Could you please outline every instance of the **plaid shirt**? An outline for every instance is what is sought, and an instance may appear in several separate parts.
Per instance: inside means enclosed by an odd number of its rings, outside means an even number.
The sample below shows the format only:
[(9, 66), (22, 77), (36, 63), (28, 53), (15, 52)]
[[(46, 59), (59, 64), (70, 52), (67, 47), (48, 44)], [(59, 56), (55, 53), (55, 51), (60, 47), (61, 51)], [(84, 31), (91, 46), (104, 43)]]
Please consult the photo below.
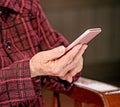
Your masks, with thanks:
[[(57, 91), (61, 90), (65, 90), (69, 89), (72, 85), (65, 81), (61, 80), (57, 77), (47, 76), (43, 76), (32, 78), (30, 76), (29, 61), (32, 56), (38, 52), (46, 50), (51, 49), (60, 45), (62, 45), (67, 46), (68, 44), (67, 40), (60, 34), (55, 32), (51, 27), (42, 10), (40, 4), (38, 0), (0, 0), (0, 107), (20, 107), (43, 107), (43, 102), (41, 94), (41, 87), (46, 87), (50, 89), (53, 89)], [(76, 78), (74, 79), (77, 79), (77, 75)]]

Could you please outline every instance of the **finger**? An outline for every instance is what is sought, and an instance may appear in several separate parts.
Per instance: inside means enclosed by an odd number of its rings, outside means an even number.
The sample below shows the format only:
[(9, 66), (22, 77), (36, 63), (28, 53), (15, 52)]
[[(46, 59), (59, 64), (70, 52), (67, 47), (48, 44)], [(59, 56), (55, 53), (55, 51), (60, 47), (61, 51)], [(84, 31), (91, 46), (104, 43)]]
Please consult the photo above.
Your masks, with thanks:
[(59, 47), (46, 51), (44, 51), (45, 59), (48, 60), (53, 60), (58, 58), (62, 56), (65, 52), (65, 47), (63, 46), (59, 46)]
[(73, 68), (73, 66), (68, 66), (71, 65), (72, 62), (74, 58), (77, 53), (78, 51), (79, 53), (79, 49), (80, 49), (82, 45), (81, 44), (77, 46), (72, 49), (67, 53), (64, 55), (58, 60), (57, 61), (57, 65), (59, 65), (58, 69), (59, 68), (62, 68), (62, 72), (59, 73), (60, 76), (64, 76), (67, 72)]
[(60, 79), (68, 81), (70, 84), (73, 80), (73, 78), (69, 76), (70, 77), (66, 76), (68, 77), (60, 77)]
[[(79, 44), (73, 48), (68, 54), (67, 52), (68, 56), (63, 58), (66, 58), (61, 60), (64, 61), (62, 63), (64, 71), (63, 70), (62, 75), (67, 75), (65, 74), (69, 72), (67, 71), (70, 71), (75, 68), (78, 63), (79, 65), (79, 61), (80, 63), (83, 62), (83, 59), (79, 59), (82, 57), (81, 54), (77, 54), (80, 53), (81, 53), (82, 50), (81, 49), (83, 45), (81, 44)], [(84, 47), (85, 47), (85, 46), (84, 45)], [(86, 47), (87, 47), (87, 46), (86, 45)], [(80, 50), (81, 50), (81, 51), (80, 52)], [(60, 63), (61, 63), (61, 62), (60, 61)], [(82, 69), (82, 66), (81, 67)]]
[(64, 79), (69, 80), (70, 80), (70, 77), (72, 77), (76, 75), (77, 73), (81, 72), (81, 71), (83, 67), (83, 58), (81, 57), (82, 58), (78, 60), (77, 58), (78, 62), (75, 64), (73, 65), (75, 65), (74, 68), (70, 69), (72, 70), (68, 70), (70, 71), (66, 73), (64, 77)]
[(83, 66), (78, 67), (80, 66), (76, 67), (75, 69), (71, 70), (70, 74), (71, 76), (75, 76), (76, 74), (82, 71)]
[[(56, 64), (61, 66), (57, 67), (58, 68), (62, 68), (63, 69), (62, 72), (59, 72), (59, 76), (64, 76), (65, 75), (74, 68), (75, 68), (78, 63), (80, 58), (79, 58), (80, 57), (82, 57), (80, 54), (79, 57), (78, 56), (78, 53), (80, 53), (80, 50), (82, 46), (82, 44), (80, 44), (78, 45), (73, 48), (67, 53), (59, 59), (60, 60), (56, 62), (59, 62)], [(77, 58), (75, 57), (78, 57), (78, 60)]]
[[(73, 76), (77, 73), (82, 70), (83, 66), (83, 55), (82, 57), (80, 53), (79, 55), (80, 52), (77, 53), (77, 54), (72, 61), (72, 62), (67, 65), (64, 69), (65, 73), (69, 73), (67, 71), (71, 72), (72, 76)], [(64, 75), (65, 75), (65, 74), (64, 73)]]
[[(72, 50), (76, 51), (74, 50), (77, 49), (78, 49), (76, 52), (76, 54), (72, 55), (75, 57), (69, 58), (71, 57), (70, 55), (68, 59), (70, 60), (67, 62), (67, 64), (62, 63), (65, 65), (64, 68), (64, 78), (62, 79), (69, 81), (69, 82), (72, 81), (72, 77), (76, 75), (76, 74), (82, 70), (83, 66), (83, 57), (82, 56), (85, 51), (87, 47), (87, 45), (79, 45), (75, 47), (73, 47), (75, 48), (70, 51), (73, 52)], [(79, 46), (79, 49), (78, 48)], [(67, 58), (66, 59), (67, 61)]]
[(70, 83), (73, 81), (73, 77), (71, 76), (69, 76), (65, 79)]
[(64, 76), (58, 78), (61, 78), (59, 79), (66, 80), (66, 77)]
[(88, 45), (85, 44), (81, 46), (83, 47), (80, 48), (80, 50), (79, 54), (82, 55), (83, 55), (88, 46)]
[(83, 66), (83, 57), (78, 53), (73, 61), (74, 67), (75, 68), (71, 69), (69, 73), (73, 76), (82, 70)]
[[(77, 73), (81, 71), (83, 67), (83, 56), (82, 56), (85, 51), (87, 47), (87, 45), (83, 45), (80, 50), (74, 58), (71, 64), (69, 64), (68, 68), (70, 68), (69, 71), (72, 71), (70, 72), (73, 77), (76, 73)], [(73, 68), (71, 68), (71, 67), (72, 67)]]
[(73, 79), (72, 75), (69, 73), (68, 73), (64, 76), (64, 80), (65, 80), (71, 83)]
[(82, 46), (80, 43), (79, 45), (78, 45), (73, 48), (63, 56), (60, 58), (59, 63), (60, 63), (65, 67), (71, 63), (76, 55), (79, 51)]

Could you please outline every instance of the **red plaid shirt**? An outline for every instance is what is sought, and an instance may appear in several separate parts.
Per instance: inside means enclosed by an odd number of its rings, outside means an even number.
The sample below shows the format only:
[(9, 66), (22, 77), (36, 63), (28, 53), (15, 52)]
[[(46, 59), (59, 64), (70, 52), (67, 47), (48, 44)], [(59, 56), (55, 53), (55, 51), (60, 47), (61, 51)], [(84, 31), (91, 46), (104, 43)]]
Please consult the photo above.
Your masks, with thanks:
[(69, 88), (73, 85), (61, 80), (57, 77), (47, 76), (36, 77), (31, 79), (30, 75), (29, 62), (30, 58), (35, 54), (38, 52), (45, 50), (51, 49), (60, 45), (68, 46), (68, 43), (61, 34), (57, 33), (52, 29), (41, 8), (40, 4), (38, 0), (0, 0), (0, 107), (20, 107), (43, 107), (43, 103), (41, 93), (41, 87), (45, 87), (56, 90), (56, 91), (69, 89)]

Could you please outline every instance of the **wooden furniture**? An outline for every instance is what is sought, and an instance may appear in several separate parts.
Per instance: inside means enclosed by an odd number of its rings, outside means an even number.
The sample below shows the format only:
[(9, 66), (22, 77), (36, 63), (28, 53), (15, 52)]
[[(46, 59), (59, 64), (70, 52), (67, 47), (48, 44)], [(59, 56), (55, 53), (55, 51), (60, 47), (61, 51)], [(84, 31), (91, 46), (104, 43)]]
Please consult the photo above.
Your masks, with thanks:
[[(66, 95), (73, 99), (74, 99), (75, 103), (74, 107), (120, 107), (120, 88), (115, 86), (110, 85), (102, 82), (100, 82), (93, 80), (88, 79), (81, 77), (78, 81), (74, 83), (74, 85), (69, 92), (61, 92), (61, 93)], [(53, 106), (51, 107), (61, 107), (60, 104), (59, 93), (54, 92), (53, 99), (54, 97), (53, 102)]]

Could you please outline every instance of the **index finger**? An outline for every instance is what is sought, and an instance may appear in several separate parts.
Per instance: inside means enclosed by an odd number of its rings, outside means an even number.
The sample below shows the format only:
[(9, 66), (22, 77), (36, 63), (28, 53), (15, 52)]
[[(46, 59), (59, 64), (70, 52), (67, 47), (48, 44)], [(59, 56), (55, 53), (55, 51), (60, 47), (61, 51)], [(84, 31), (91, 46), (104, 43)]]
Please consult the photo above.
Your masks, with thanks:
[(82, 55), (83, 55), (85, 51), (88, 46), (87, 44), (83, 44), (80, 49), (79, 54)]
[[(82, 44), (78, 44), (80, 45), (77, 45), (70, 50), (59, 59), (59, 62), (63, 65), (65, 66), (71, 63), (77, 54), (80, 50), (82, 46)], [(81, 49), (81, 51), (82, 51), (82, 50)]]

